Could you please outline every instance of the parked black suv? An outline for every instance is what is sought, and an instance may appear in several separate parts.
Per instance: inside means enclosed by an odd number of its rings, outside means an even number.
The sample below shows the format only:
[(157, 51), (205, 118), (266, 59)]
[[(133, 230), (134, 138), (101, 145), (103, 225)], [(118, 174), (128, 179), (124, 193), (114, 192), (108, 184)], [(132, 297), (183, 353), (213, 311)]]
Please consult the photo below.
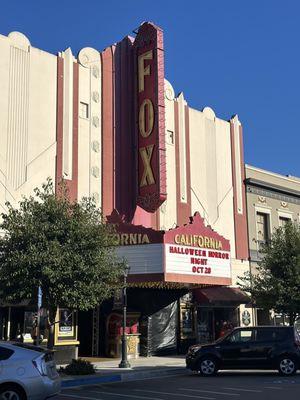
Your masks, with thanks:
[(281, 375), (290, 376), (296, 373), (298, 367), (300, 367), (300, 338), (294, 327), (263, 327), (242, 328), (237, 328), (215, 342), (210, 344), (191, 346), (186, 357), (186, 364), (187, 368), (194, 371), (198, 371), (205, 376), (211, 376), (216, 374), (219, 369), (277, 369)]

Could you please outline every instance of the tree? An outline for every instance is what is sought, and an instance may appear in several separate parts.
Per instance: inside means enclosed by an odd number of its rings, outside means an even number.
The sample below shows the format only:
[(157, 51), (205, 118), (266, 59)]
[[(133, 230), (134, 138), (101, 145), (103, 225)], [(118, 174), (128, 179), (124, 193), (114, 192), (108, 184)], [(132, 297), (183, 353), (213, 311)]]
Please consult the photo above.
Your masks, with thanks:
[(52, 180), (48, 179), (41, 189), (36, 188), (33, 196), (21, 200), (18, 208), (14, 208), (8, 203), (8, 212), (3, 214), (0, 229), (5, 233), (0, 240), (0, 298), (7, 302), (19, 302), (25, 299), (37, 299), (38, 288), (42, 287), (43, 301), (42, 306), (48, 310), (49, 314), (50, 329), (48, 343), (48, 347), (52, 349), (54, 342), (54, 325), (58, 306), (69, 308), (73, 310), (85, 310), (92, 309), (111, 296), (113, 292), (120, 284), (120, 278), (123, 273), (123, 266), (115, 256), (112, 244), (113, 236), (112, 227), (106, 224), (100, 211), (91, 198), (85, 198), (79, 203), (70, 201), (66, 187), (62, 182), (59, 188), (59, 196), (55, 194)]
[(250, 293), (257, 306), (266, 309), (272, 309), (277, 312), (288, 314), (290, 319), (290, 326), (294, 323), (297, 313), (300, 313), (300, 227), (297, 223), (288, 222), (285, 226), (278, 228), (274, 233), (269, 243), (263, 246), (262, 251), (262, 258), (260, 261), (256, 272), (251, 274), (248, 272), (241, 279), (240, 285), (242, 289)]

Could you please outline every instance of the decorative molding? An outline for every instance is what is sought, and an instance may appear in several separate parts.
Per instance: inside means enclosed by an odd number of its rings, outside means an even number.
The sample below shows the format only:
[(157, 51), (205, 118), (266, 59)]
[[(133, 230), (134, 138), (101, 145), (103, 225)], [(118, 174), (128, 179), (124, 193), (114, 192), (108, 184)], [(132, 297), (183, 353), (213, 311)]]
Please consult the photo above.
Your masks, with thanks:
[[(78, 60), (81, 65), (86, 68), (94, 67), (94, 64), (100, 62), (100, 56), (99, 52), (95, 49), (90, 47), (86, 47), (82, 49), (81, 49), (79, 53), (78, 54)], [(100, 74), (97, 74), (99, 75), (95, 78), (98, 78)], [(98, 72), (99, 72), (99, 68), (96, 66), (98, 68)]]
[[(247, 178), (245, 181), (247, 185), (247, 186), (263, 188), (264, 189), (271, 190), (275, 192), (278, 192), (289, 195), (295, 195), (295, 196), (300, 198), (300, 190), (297, 190), (291, 189), (285, 186), (283, 186), (264, 181), (254, 178)], [(300, 185), (299, 188), (300, 189)]]
[(186, 142), (185, 107), (188, 103), (185, 101), (183, 93), (180, 93), (177, 98), (178, 106), (178, 131), (179, 153), (179, 162), (180, 184), (180, 201), (186, 203), (187, 201), (187, 170), (186, 172), (187, 165)]
[[(89, 152), (91, 171), (89, 185), (89, 195), (93, 197), (98, 206), (101, 206), (101, 197), (98, 191), (101, 187), (101, 174), (102, 168), (101, 161), (102, 163), (101, 154), (101, 142), (102, 130), (101, 123), (102, 113), (100, 104), (102, 89), (102, 80), (101, 57), (99, 51), (90, 47), (82, 48), (78, 55), (78, 61), (82, 67), (89, 69), (89, 90), (90, 96), (89, 100), (90, 106), (89, 115), (91, 116), (89, 124), (89, 136), (90, 154)], [(98, 179), (92, 179), (92, 177), (96, 178)]]
[(265, 189), (253, 186), (248, 184), (246, 189), (248, 194), (249, 193), (264, 196), (268, 198), (277, 199), (275, 200), (283, 201), (287, 203), (298, 204), (299, 206), (300, 202), (300, 196), (286, 195), (270, 190)]
[(99, 103), (100, 99), (100, 96), (98, 91), (94, 91), (92, 94), (92, 98), (95, 103)]
[(95, 79), (99, 78), (100, 74), (99, 67), (97, 65), (93, 65), (92, 69), (92, 73), (93, 77), (97, 78)]
[[(245, 166), (246, 170), (258, 172), (274, 177), (279, 178), (285, 181), (291, 182), (295, 184), (300, 185), (300, 178), (294, 177), (290, 175), (283, 175), (273, 172), (256, 167), (252, 166), (248, 164), (245, 164)], [(247, 179), (251, 179), (253, 178), (249, 178)]]
[(240, 128), (241, 124), (238, 118), (238, 114), (237, 116), (236, 114), (232, 120), (233, 128), (234, 141), (235, 163), (236, 184), (237, 210), (238, 214), (243, 214), (243, 190), (241, 170), (241, 159), (240, 136)]
[(100, 148), (101, 146), (99, 141), (98, 140), (94, 140), (92, 143), (92, 148), (94, 152), (98, 153), (100, 152)]
[(92, 119), (92, 123), (95, 128), (98, 128), (100, 123), (99, 118), (98, 116), (93, 116)]
[(289, 217), (293, 215), (294, 213), (295, 212), (284, 209), (277, 208), (276, 211), (277, 211), (279, 216), (281, 216), (285, 217), (285, 216)]
[(266, 203), (266, 197), (264, 196), (258, 196), (258, 201), (262, 203)]
[(14, 31), (10, 33), (9, 33), (8, 37), (10, 40), (13, 46), (25, 51), (29, 52), (31, 44), (29, 40), (23, 33), (15, 31)]
[(168, 80), (165, 79), (164, 81), (165, 83), (165, 99), (172, 101), (174, 101), (175, 97), (175, 93), (173, 88), (171, 84)]
[(72, 180), (73, 158), (73, 69), (74, 59), (71, 48), (69, 48), (62, 53), (62, 57), (64, 60), (64, 75), (63, 98), (63, 110), (64, 112), (63, 123), (63, 169), (62, 173), (66, 180)]
[(91, 170), (92, 175), (96, 178), (99, 178), (100, 174), (100, 170), (97, 166), (93, 166)]
[(254, 204), (252, 205), (256, 208), (254, 209), (259, 212), (266, 213), (270, 214), (272, 210), (272, 207), (259, 204), (260, 205)]
[(94, 192), (92, 195), (93, 200), (97, 203), (100, 201), (100, 194), (98, 192)]
[(166, 213), (167, 203), (166, 201), (161, 205), (160, 210), (164, 215)]
[[(27, 155), (28, 149), (28, 129), (29, 107), (29, 84), (30, 62), (30, 53), (19, 46), (11, 46), (10, 49), (9, 71), (10, 69), (9, 82), (9, 95), (8, 122), (7, 133), (8, 137), (7, 144), (7, 179), (11, 184), (14, 189), (16, 189), (23, 184), (26, 180)], [(20, 39), (20, 43), (27, 43), (25, 36), (16, 32), (12, 32), (10, 37), (14, 40)]]
[(203, 113), (206, 118), (211, 120), (214, 121), (216, 117), (216, 115), (213, 109), (209, 107), (205, 107), (202, 111)]

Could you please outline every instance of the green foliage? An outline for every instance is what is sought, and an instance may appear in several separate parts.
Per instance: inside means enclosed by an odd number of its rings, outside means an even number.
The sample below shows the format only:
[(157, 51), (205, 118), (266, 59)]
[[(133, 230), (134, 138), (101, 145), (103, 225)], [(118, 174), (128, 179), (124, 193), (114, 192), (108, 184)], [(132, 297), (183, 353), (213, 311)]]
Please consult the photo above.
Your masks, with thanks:
[(247, 273), (241, 279), (240, 285), (242, 289), (250, 293), (257, 306), (267, 309), (273, 309), (277, 312), (289, 314), (291, 324), (294, 321), (296, 314), (300, 312), (300, 225), (289, 222), (283, 227), (277, 229), (273, 235), (269, 243), (263, 247), (262, 253), (262, 257), (256, 272), (252, 274)]
[(92, 199), (88, 198), (84, 199), (79, 203), (69, 201), (67, 190), (64, 184), (60, 185), (59, 196), (55, 195), (53, 184), (50, 179), (39, 189), (35, 189), (35, 195), (28, 198), (23, 198), (17, 209), (8, 204), (8, 212), (2, 215), (0, 230), (4, 231), (4, 235), (0, 240), (0, 299), (9, 302), (18, 302), (25, 299), (36, 299), (38, 287), (41, 286), (43, 294), (43, 307), (54, 310), (59, 306), (80, 310), (87, 310), (95, 307), (105, 299), (110, 297), (115, 288), (119, 286), (120, 277), (123, 273), (123, 266), (115, 256), (111, 238), (112, 227), (104, 223), (102, 215)]
[(63, 369), (63, 372), (68, 375), (86, 375), (93, 374), (95, 373), (95, 369), (93, 365), (88, 361), (81, 359), (72, 359), (72, 362)]

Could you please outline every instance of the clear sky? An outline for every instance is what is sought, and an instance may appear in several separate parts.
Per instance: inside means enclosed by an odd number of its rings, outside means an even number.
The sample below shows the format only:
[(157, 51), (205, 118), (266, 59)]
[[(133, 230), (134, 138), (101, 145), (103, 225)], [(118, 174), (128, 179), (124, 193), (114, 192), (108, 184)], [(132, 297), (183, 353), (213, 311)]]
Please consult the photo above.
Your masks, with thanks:
[(70, 46), (75, 54), (83, 47), (90, 46), (100, 50), (129, 34), (144, 21), (152, 21), (164, 28), (165, 48), (166, 78), (172, 83), (176, 92), (183, 91), (190, 106), (200, 109), (206, 106), (211, 106), (220, 118), (228, 119), (237, 113), (244, 127), (245, 161), (250, 164), (284, 174), (300, 175), (300, 137), (299, 133), (300, 99), (300, 1), (296, 0), (150, 0), (0, 0), (0, 33), (6, 35), (15, 29), (28, 35), (33, 46), (54, 53)]

